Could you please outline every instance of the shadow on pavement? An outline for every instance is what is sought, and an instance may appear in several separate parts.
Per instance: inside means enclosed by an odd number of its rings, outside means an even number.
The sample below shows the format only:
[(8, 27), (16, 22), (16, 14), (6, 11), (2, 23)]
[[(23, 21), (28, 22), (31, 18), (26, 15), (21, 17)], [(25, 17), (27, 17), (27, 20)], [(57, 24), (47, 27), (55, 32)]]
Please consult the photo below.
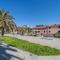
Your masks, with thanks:
[[(12, 51), (12, 52), (18, 52), (14, 49), (9, 47), (9, 46), (2, 46), (0, 45), (0, 60), (13, 60), (12, 57), (17, 59), (16, 60), (24, 60), (20, 58), (18, 56), (14, 56), (14, 55), (9, 54), (6, 52), (6, 50)], [(15, 59), (14, 60), (15, 60)]]

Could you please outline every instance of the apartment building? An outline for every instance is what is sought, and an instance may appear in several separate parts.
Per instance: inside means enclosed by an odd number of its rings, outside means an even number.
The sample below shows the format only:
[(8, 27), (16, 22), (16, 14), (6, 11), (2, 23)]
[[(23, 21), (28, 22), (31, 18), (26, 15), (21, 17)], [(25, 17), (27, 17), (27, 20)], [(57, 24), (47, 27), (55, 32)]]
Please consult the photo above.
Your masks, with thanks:
[(36, 26), (32, 28), (32, 32), (35, 34), (40, 35), (42, 35), (45, 34), (43, 35), (47, 34), (47, 26), (41, 25), (36, 25)]
[(47, 26), (49, 27), (47, 28), (48, 30), (48, 35), (60, 35), (60, 24), (52, 24)]
[(53, 24), (49, 25), (46, 25), (48, 26), (42, 25), (38, 25), (32, 28), (32, 32), (33, 32), (38, 35), (50, 36), (57, 35), (59, 34), (60, 36), (60, 24)]

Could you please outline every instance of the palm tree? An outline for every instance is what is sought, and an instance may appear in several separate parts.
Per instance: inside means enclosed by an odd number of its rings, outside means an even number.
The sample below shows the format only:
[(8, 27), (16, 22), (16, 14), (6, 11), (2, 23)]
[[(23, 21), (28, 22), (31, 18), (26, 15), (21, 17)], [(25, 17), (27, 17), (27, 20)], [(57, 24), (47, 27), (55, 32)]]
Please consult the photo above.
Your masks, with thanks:
[(0, 12), (0, 23), (1, 35), (3, 36), (6, 30), (6, 32), (12, 32), (13, 32), (13, 31), (16, 27), (16, 25), (14, 21), (13, 22), (14, 19), (9, 13), (8, 11), (1, 9)]

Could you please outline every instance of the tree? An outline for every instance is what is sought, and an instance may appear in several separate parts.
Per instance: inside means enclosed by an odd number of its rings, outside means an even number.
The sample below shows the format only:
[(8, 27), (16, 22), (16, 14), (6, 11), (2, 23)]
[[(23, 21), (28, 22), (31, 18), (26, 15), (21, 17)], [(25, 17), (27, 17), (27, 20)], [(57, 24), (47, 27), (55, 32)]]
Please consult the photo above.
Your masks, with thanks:
[(0, 23), (1, 35), (3, 36), (6, 30), (6, 32), (13, 32), (16, 27), (16, 25), (14, 21), (12, 20), (14, 20), (13, 16), (10, 15), (9, 12), (3, 9), (0, 9)]

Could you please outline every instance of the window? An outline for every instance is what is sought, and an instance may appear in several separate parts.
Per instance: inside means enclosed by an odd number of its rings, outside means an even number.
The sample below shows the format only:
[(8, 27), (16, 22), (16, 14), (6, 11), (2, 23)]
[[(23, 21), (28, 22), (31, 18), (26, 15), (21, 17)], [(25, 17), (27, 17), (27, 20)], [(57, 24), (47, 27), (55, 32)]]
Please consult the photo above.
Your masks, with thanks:
[(60, 33), (60, 31), (57, 32)]
[(38, 33), (40, 32), (39, 30)]
[(48, 28), (51, 29), (51, 27)]
[(51, 32), (50, 30), (49, 33)]
[(57, 27), (60, 28), (60, 26)]
[(44, 32), (45, 34), (45, 31)]

